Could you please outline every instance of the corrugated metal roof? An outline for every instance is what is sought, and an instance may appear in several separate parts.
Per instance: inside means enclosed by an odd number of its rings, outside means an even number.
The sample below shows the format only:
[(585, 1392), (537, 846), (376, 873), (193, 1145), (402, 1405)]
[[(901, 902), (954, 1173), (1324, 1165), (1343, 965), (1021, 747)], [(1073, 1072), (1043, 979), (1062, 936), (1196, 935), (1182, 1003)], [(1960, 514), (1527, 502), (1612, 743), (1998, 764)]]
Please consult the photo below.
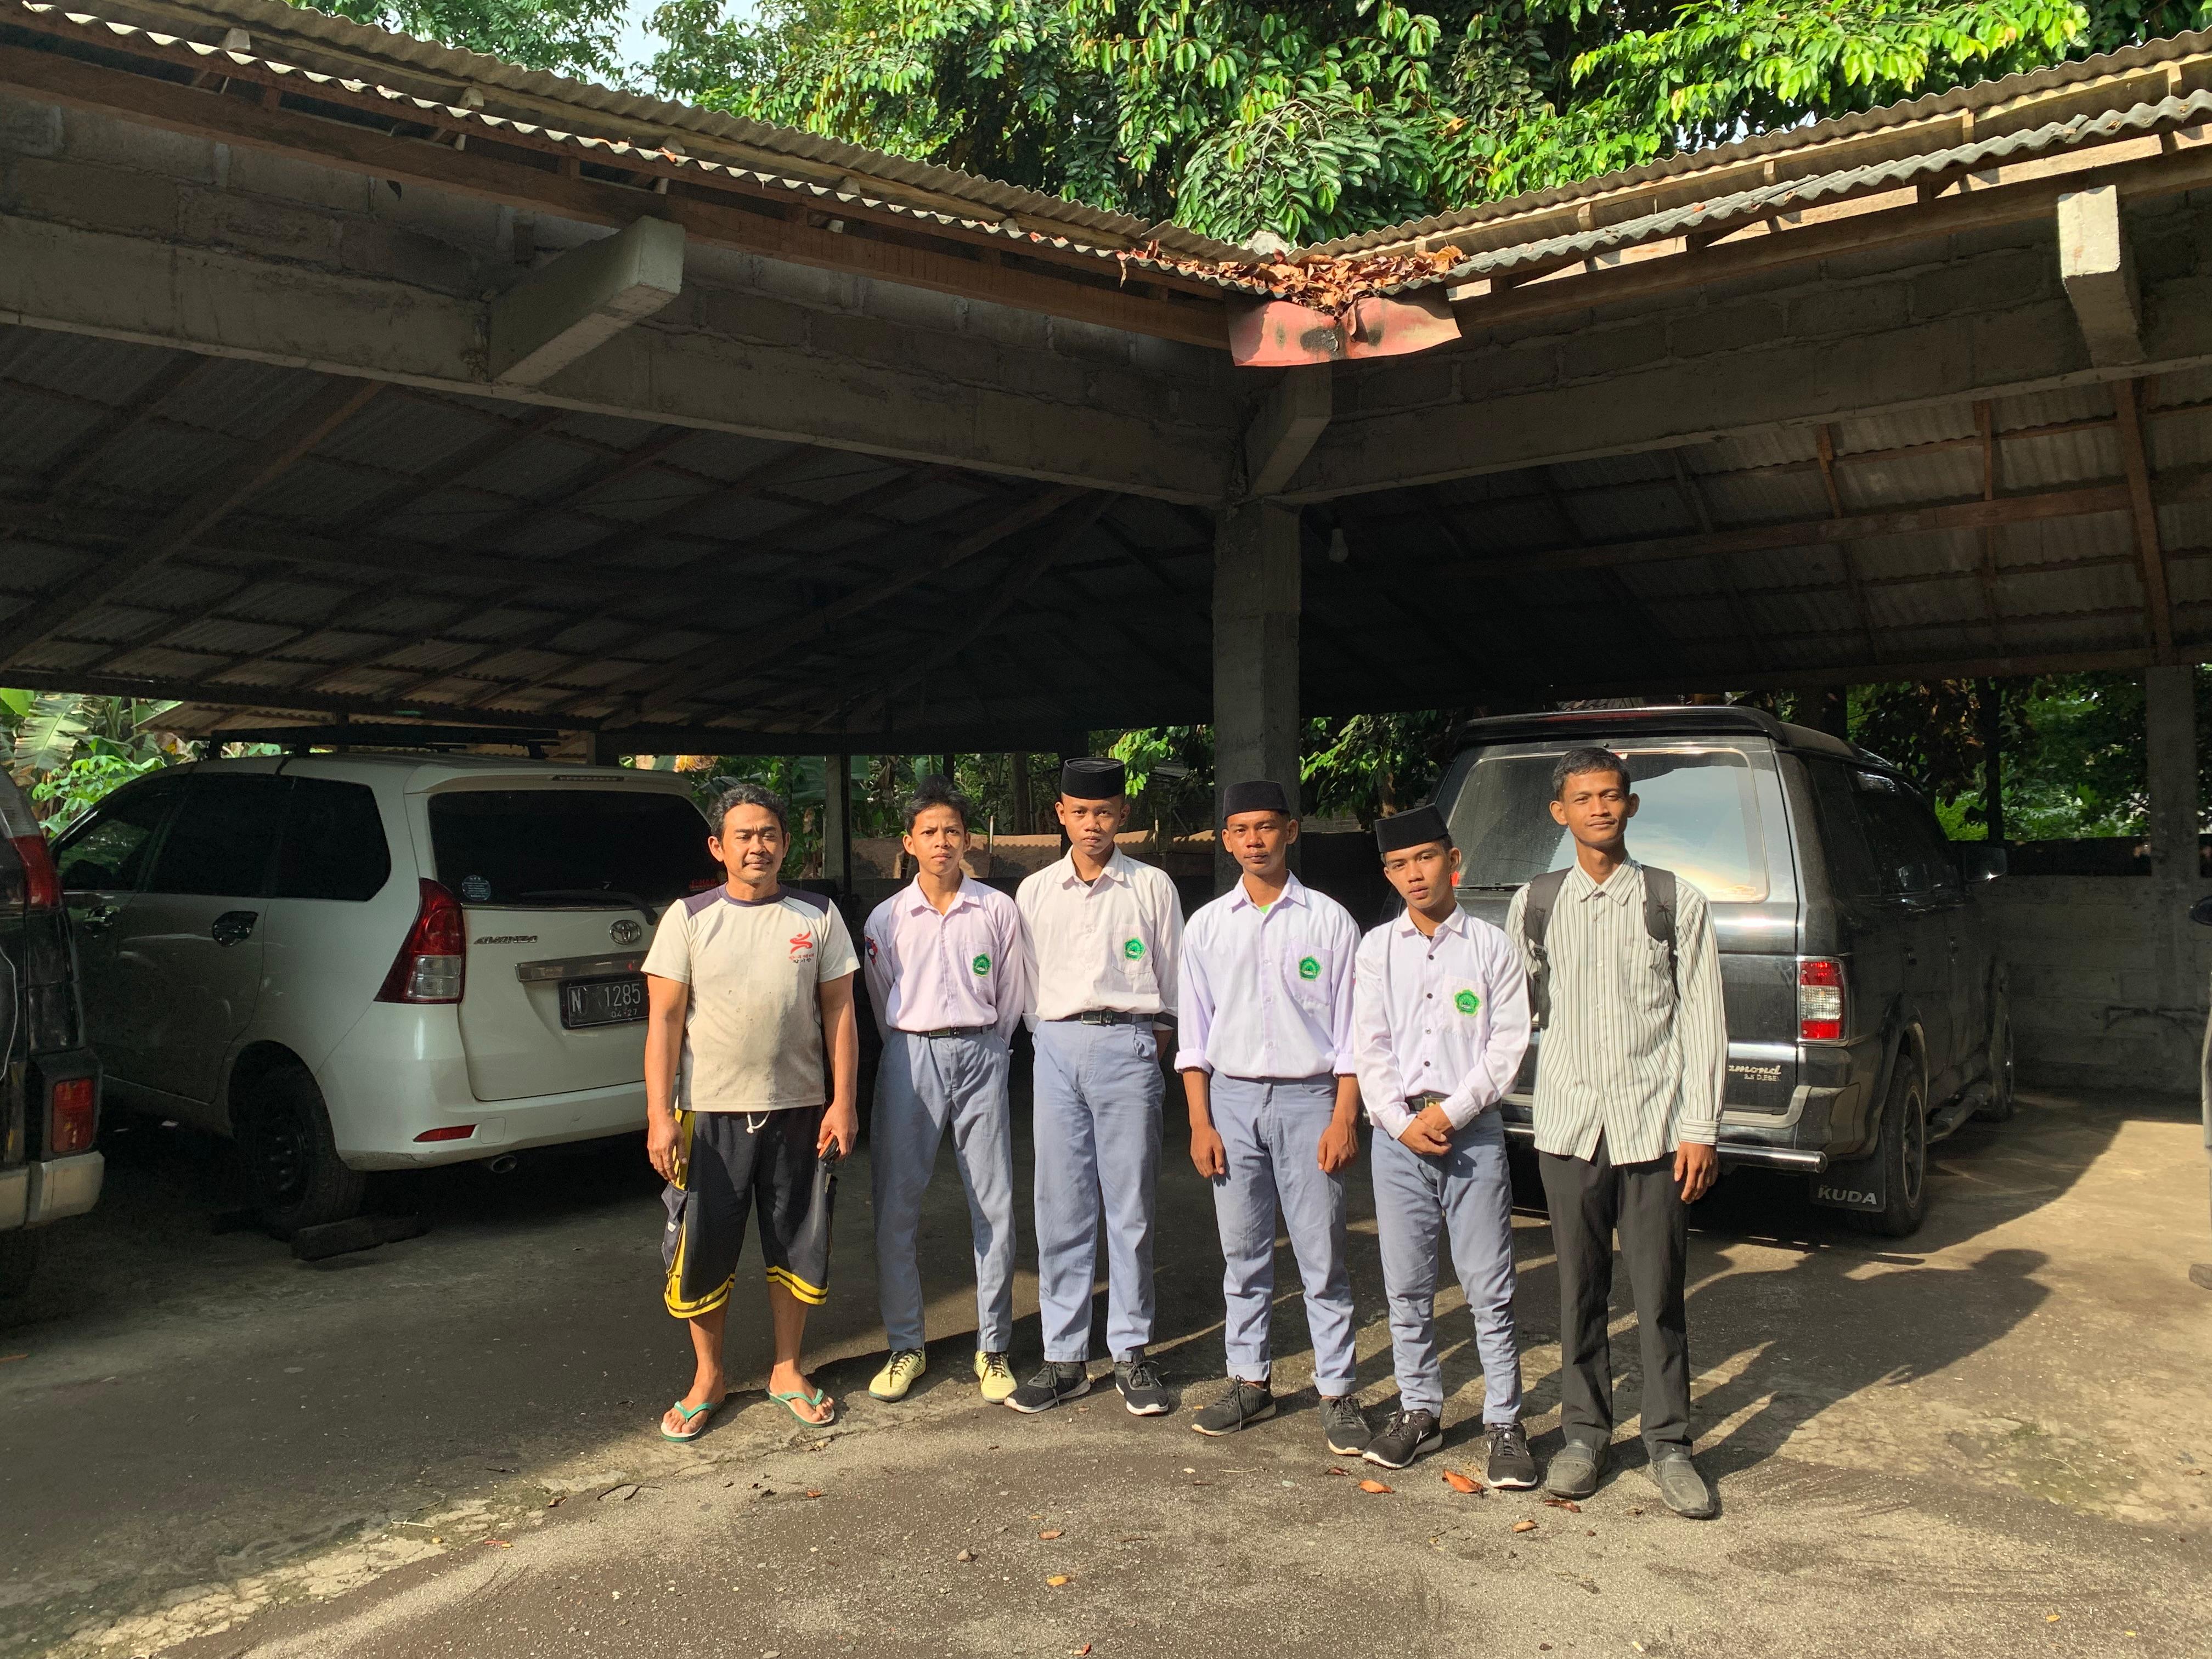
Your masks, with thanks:
[(1650, 182), (1680, 179), (1747, 161), (1779, 157), (1846, 138), (1964, 112), (2001, 110), (2004, 105), (2059, 89), (2115, 81), (2212, 52), (2212, 33), (2195, 31), (1993, 81), (1979, 82), (1870, 111), (1761, 133), (1724, 145), (1677, 154), (1642, 166), (1298, 249), (1298, 254), (1348, 254), (1414, 240), (1622, 191)]

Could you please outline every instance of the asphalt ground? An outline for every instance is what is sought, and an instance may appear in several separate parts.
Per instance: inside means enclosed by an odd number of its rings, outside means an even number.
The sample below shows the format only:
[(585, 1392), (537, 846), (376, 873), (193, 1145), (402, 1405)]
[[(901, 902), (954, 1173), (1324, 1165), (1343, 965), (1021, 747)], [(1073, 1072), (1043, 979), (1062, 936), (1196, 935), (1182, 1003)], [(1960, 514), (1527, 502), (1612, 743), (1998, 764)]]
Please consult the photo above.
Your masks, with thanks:
[[(862, 1392), (880, 1357), (862, 1156), (843, 1180), (831, 1304), (815, 1316), (810, 1349), (847, 1409), (830, 1433), (809, 1431), (752, 1391), (690, 1448), (662, 1443), (653, 1421), (685, 1382), (683, 1334), (658, 1307), (658, 1188), (633, 1140), (533, 1160), (511, 1176), (449, 1170), (386, 1195), (430, 1221), (425, 1237), (309, 1265), (252, 1231), (216, 1230), (232, 1200), (218, 1146), (143, 1121), (110, 1135), (111, 1187), (99, 1213), (56, 1234), (38, 1286), (0, 1328), (0, 1655), (769, 1654), (1346, 1653), (2203, 1654), (2212, 1650), (2212, 1300), (2186, 1281), (2186, 1263), (2209, 1255), (2197, 1123), (2181, 1103), (2030, 1096), (2013, 1124), (1972, 1127), (1938, 1149), (1930, 1223), (1902, 1246), (1866, 1239), (1803, 1206), (1792, 1182), (1738, 1173), (1694, 1213), (1690, 1306), (1700, 1461), (1723, 1494), (1717, 1521), (1684, 1522), (1656, 1503), (1635, 1445), (1632, 1319), (1617, 1297), (1622, 1468), (1576, 1513), (1524, 1494), (1453, 1492), (1441, 1468), (1479, 1473), (1480, 1376), (1455, 1291), (1443, 1295), (1451, 1442), (1441, 1456), (1388, 1475), (1325, 1453), (1288, 1249), (1279, 1257), (1277, 1420), (1224, 1440), (1190, 1433), (1189, 1411), (1221, 1390), (1219, 1263), (1208, 1197), (1171, 1131), (1161, 1185), (1160, 1358), (1185, 1403), (1166, 1419), (1132, 1419), (1109, 1389), (1034, 1419), (980, 1402), (967, 1369), (974, 1321), (964, 1209), (948, 1158), (924, 1227), (933, 1370), (906, 1403), (880, 1406)], [(1523, 1361), (1539, 1457), (1556, 1446), (1556, 1283), (1542, 1218), (1516, 1217)], [(1364, 1159), (1352, 1186), (1363, 1396), (1380, 1422), (1390, 1365)], [(734, 1374), (756, 1392), (765, 1370), (764, 1313), (745, 1274), (732, 1321)], [(1018, 1282), (1017, 1368), (1037, 1356), (1033, 1277)]]

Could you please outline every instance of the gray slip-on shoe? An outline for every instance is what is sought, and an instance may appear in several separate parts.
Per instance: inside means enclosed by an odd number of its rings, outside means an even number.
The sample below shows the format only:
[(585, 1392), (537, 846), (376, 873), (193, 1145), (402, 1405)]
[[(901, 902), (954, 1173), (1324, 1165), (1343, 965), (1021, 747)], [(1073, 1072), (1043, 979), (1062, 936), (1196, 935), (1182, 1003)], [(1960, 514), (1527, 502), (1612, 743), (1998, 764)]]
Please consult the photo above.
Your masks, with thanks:
[(1691, 1519), (1709, 1519), (1717, 1512), (1717, 1497), (1686, 1449), (1672, 1447), (1653, 1453), (1649, 1473), (1664, 1503), (1676, 1513)]
[(1548, 1462), (1543, 1488), (1553, 1496), (1579, 1499), (1595, 1493), (1605, 1468), (1607, 1449), (1606, 1444), (1569, 1440)]

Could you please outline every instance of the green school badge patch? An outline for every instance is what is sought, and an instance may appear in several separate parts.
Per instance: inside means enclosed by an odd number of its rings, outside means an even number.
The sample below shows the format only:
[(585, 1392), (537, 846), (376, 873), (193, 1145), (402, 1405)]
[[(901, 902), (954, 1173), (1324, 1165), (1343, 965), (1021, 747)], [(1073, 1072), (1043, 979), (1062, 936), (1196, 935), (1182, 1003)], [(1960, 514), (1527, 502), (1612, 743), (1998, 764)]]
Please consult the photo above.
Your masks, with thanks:
[(1133, 937), (1126, 941), (1122, 948), (1124, 956), (1129, 960), (1135, 961), (1142, 958), (1146, 951), (1145, 944), (1139, 939)]
[(985, 975), (990, 971), (991, 960), (988, 954), (980, 953), (972, 959), (971, 965), (973, 972), (978, 975)]
[(1315, 957), (1309, 956), (1301, 959), (1297, 965), (1297, 971), (1302, 980), (1311, 981), (1317, 979), (1322, 967)]
[(1480, 1005), (1480, 999), (1471, 990), (1462, 989), (1454, 997), (1455, 1005), (1460, 1012), (1467, 1016), (1474, 1016)]

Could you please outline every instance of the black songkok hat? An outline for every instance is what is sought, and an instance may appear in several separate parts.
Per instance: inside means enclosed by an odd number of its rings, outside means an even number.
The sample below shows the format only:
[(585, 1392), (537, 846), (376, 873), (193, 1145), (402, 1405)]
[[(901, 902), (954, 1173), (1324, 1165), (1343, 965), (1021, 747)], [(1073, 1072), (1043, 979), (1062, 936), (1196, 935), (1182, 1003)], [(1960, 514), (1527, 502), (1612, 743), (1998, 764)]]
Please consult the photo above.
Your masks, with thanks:
[(1422, 805), (1401, 813), (1377, 818), (1374, 826), (1379, 852), (1384, 854), (1434, 842), (1449, 842), (1449, 835), (1443, 817), (1434, 805)]
[(1259, 811), (1273, 811), (1287, 817), (1295, 817), (1281, 785), (1271, 779), (1230, 784), (1224, 792), (1222, 815), (1224, 821), (1242, 813)]
[(1115, 759), (1085, 757), (1069, 759), (1063, 763), (1060, 781), (1060, 793), (1063, 797), (1090, 800), (1113, 799), (1126, 793), (1126, 775), (1123, 763)]

